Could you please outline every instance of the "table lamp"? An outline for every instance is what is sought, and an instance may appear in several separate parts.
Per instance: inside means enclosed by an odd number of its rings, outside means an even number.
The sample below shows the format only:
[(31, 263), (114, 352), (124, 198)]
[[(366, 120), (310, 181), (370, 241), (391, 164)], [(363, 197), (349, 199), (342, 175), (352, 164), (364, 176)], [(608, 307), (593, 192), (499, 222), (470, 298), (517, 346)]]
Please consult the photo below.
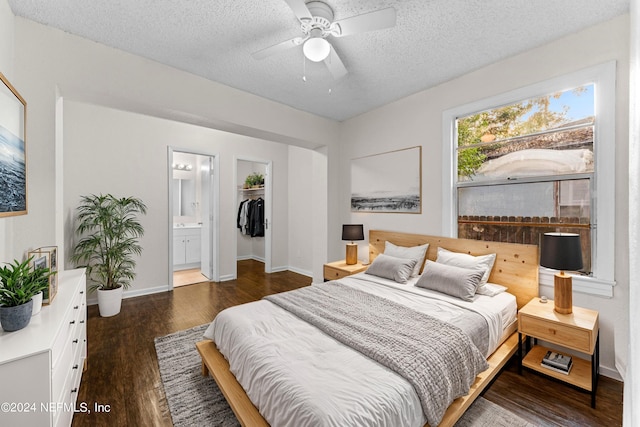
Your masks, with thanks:
[(363, 224), (344, 224), (342, 232), (342, 241), (352, 241), (346, 245), (346, 264), (351, 265), (356, 264), (358, 259), (357, 252), (357, 244), (353, 241), (360, 240), (364, 240)]
[(540, 255), (540, 266), (561, 271), (554, 276), (554, 310), (559, 313), (564, 314), (572, 313), (572, 277), (566, 274), (564, 270), (573, 271), (580, 270), (583, 266), (580, 235), (572, 233), (546, 233), (542, 235)]

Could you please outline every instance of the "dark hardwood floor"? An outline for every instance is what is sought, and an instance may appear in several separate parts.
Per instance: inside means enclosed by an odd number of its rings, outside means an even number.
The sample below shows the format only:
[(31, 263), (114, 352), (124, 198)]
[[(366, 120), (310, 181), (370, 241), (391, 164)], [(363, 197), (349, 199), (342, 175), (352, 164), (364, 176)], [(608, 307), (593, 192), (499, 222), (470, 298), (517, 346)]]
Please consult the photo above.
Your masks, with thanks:
[[(290, 272), (265, 274), (261, 262), (241, 261), (238, 280), (218, 283), (203, 283), (181, 287), (169, 292), (123, 300), (121, 314), (110, 318), (100, 318), (97, 306), (90, 306), (88, 312), (88, 370), (84, 372), (77, 402), (85, 402), (92, 413), (76, 412), (72, 426), (172, 426), (159, 374), (153, 338), (210, 322), (218, 312), (227, 307), (259, 299), (266, 295), (306, 286), (310, 283), (310, 278)], [(531, 372), (525, 372), (521, 377), (517, 372), (517, 365), (513, 359), (485, 393), (485, 398), (517, 414), (535, 425), (572, 427), (601, 426), (622, 426), (622, 383), (601, 376), (597, 396), (597, 409), (591, 409), (589, 394)], [(94, 412), (95, 404), (108, 405), (109, 412)]]

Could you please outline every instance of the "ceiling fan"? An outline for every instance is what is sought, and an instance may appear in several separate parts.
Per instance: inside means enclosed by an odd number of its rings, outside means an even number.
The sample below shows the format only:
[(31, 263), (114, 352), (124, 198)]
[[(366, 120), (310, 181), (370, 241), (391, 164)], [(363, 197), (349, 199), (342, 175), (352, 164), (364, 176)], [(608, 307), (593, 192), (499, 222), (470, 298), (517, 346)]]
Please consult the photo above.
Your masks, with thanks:
[(333, 22), (334, 14), (330, 6), (321, 1), (310, 1), (306, 3), (302, 0), (284, 0), (293, 11), (300, 22), (300, 26), (303, 36), (296, 37), (258, 51), (251, 55), (256, 59), (262, 59), (303, 44), (303, 52), (306, 58), (315, 62), (323, 61), (335, 79), (339, 79), (347, 74), (345, 66), (333, 47), (327, 40), (327, 36), (341, 37), (369, 31), (382, 29), (394, 26), (396, 22), (396, 10), (392, 7), (386, 8), (354, 16)]

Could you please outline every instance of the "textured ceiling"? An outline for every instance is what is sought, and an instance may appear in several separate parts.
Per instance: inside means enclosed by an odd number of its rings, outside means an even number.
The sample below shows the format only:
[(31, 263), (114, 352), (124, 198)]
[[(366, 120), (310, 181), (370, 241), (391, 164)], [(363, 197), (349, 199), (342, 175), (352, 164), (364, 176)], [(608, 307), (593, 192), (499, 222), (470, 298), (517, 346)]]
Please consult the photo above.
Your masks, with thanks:
[(324, 64), (304, 61), (301, 46), (262, 60), (253, 59), (252, 53), (301, 34), (298, 21), (285, 0), (8, 0), (14, 14), (110, 46), (139, 55), (248, 92), (312, 113), (341, 121), (408, 95), (436, 85), (499, 60), (544, 44), (552, 40), (628, 12), (630, 0), (326, 0), (337, 20), (391, 6), (397, 10), (397, 25), (392, 28), (339, 38), (329, 38), (350, 74), (335, 82)]

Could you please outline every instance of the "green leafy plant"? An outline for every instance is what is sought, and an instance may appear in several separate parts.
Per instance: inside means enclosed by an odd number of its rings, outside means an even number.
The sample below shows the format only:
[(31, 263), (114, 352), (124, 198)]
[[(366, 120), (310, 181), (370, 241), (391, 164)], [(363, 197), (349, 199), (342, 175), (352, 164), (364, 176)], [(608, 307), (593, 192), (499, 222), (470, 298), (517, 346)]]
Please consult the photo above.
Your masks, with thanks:
[(245, 180), (245, 184), (249, 187), (257, 185), (263, 185), (264, 183), (264, 176), (261, 174), (256, 172), (251, 174), (247, 176)]
[(40, 267), (31, 269), (29, 265), (32, 259), (31, 257), (22, 263), (16, 260), (11, 264), (4, 265), (0, 269), (0, 306), (13, 307), (25, 304), (34, 296), (48, 288), (49, 280), (49, 276), (56, 273), (46, 268)]
[(77, 235), (82, 236), (75, 246), (71, 259), (79, 267), (87, 268), (87, 274), (93, 283), (89, 288), (92, 292), (98, 289), (110, 290), (121, 287), (128, 288), (135, 277), (135, 268), (136, 264), (134, 255), (141, 255), (142, 249), (137, 240), (144, 234), (144, 230), (138, 219), (138, 214), (146, 214), (146, 206), (140, 199), (133, 197), (117, 198), (110, 194), (104, 195), (97, 195), (83, 196), (77, 209), (76, 228)]

